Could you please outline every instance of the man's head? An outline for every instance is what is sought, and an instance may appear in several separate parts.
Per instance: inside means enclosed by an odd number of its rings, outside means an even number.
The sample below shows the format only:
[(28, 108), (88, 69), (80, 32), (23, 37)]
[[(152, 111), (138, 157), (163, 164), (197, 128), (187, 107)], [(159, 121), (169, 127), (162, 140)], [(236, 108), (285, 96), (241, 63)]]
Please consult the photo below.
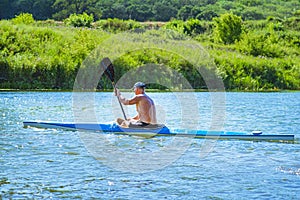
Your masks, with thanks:
[(142, 82), (136, 82), (133, 87), (133, 89), (135, 93), (136, 94), (140, 94), (144, 93), (144, 90), (146, 86), (146, 84)]

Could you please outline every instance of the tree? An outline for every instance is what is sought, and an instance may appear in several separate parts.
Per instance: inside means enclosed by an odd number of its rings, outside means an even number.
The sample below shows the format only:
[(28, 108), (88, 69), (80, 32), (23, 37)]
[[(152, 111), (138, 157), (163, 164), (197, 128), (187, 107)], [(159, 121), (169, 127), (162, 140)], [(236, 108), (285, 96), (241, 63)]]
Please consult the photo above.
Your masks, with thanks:
[(51, 7), (53, 4), (55, 0), (39, 0), (34, 2), (32, 8), (33, 10), (31, 12), (33, 15), (35, 19), (44, 20), (51, 18), (52, 18), (53, 10)]
[(62, 20), (66, 18), (71, 14), (76, 13), (76, 15), (79, 11), (79, 7), (80, 1), (76, 0), (56, 0), (53, 5), (54, 10), (56, 11), (55, 14), (53, 14), (54, 19), (58, 20)]
[(153, 11), (155, 18), (155, 20), (162, 21), (169, 21), (171, 18), (176, 17), (177, 11), (178, 10), (171, 5), (167, 5), (166, 3), (160, 2), (156, 2), (154, 6), (153, 7)]
[(189, 5), (186, 5), (179, 9), (177, 16), (179, 19), (184, 20), (184, 21), (188, 19), (193, 18), (192, 13), (193, 6)]
[(99, 1), (95, 4), (95, 8), (97, 8), (101, 14), (101, 17), (105, 19), (111, 18), (115, 18), (115, 13), (113, 9), (113, 7), (114, 3), (112, 1), (108, 0), (101, 0), (103, 1)]
[(206, 28), (202, 25), (200, 20), (196, 19), (190, 19), (185, 22), (184, 31), (184, 33), (188, 35), (195, 35), (200, 34), (205, 32)]
[(241, 15), (244, 21), (245, 20), (256, 20), (265, 19), (265, 16), (264, 15), (259, 9), (255, 8), (248, 8), (250, 9), (246, 9), (242, 11)]
[(226, 13), (217, 18), (213, 18), (215, 27), (214, 29), (215, 39), (225, 44), (231, 44), (240, 39), (242, 32), (242, 21), (241, 17), (235, 15), (231, 13)]
[(11, 13), (11, 1), (9, 0), (1, 0), (0, 3), (0, 19), (2, 19), (10, 17)]
[(99, 13), (100, 11), (97, 6), (97, 1), (99, 0), (55, 0), (53, 7), (55, 10), (55, 14), (53, 14), (53, 18), (58, 20), (62, 20), (66, 18), (72, 14), (81, 14), (85, 12), (89, 14), (93, 14), (97, 18), (99, 17)]
[(213, 18), (218, 16), (218, 14), (211, 10), (206, 10), (202, 12), (196, 16), (197, 19), (202, 20), (206, 20), (211, 21)]
[(131, 19), (139, 21), (144, 21), (152, 19), (154, 15), (153, 14), (150, 5), (144, 4), (131, 4), (127, 9), (127, 11), (129, 15), (129, 19)]
[(124, 5), (120, 3), (115, 3), (114, 5), (113, 3), (111, 10), (112, 8), (112, 12), (114, 16), (112, 16), (112, 17), (120, 19), (128, 19), (128, 16), (126, 12), (126, 9), (125, 5)]

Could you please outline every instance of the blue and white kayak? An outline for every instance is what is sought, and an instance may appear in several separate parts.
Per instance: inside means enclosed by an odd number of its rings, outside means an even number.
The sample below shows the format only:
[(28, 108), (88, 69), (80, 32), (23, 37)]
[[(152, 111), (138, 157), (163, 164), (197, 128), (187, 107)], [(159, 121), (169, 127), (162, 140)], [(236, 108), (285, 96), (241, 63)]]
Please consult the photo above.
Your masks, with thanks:
[(282, 141), (294, 141), (294, 135), (288, 134), (282, 134), (278, 135), (272, 134), (264, 134), (260, 131), (255, 131), (249, 134), (242, 132), (211, 131), (205, 130), (195, 130), (173, 129), (171, 130), (167, 127), (163, 125), (152, 125), (144, 127), (134, 127), (126, 128), (119, 126), (116, 122), (103, 124), (95, 123), (85, 123), (63, 122), (41, 121), (23, 121), (24, 127), (48, 128), (53, 129), (77, 130), (94, 131), (109, 133), (130, 135), (147, 137), (162, 136), (173, 136), (190, 137), (197, 138), (220, 139), (229, 139), (252, 140), (259, 140)]

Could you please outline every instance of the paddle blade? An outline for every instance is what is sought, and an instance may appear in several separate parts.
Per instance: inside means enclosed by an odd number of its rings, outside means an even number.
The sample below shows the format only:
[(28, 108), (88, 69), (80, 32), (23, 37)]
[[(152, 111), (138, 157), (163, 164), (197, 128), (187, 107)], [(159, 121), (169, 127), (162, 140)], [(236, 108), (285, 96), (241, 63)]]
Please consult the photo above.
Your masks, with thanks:
[(103, 67), (105, 75), (113, 82), (114, 82), (114, 68), (112, 63), (109, 58), (105, 57), (107, 58), (104, 58), (101, 62), (101, 66)]

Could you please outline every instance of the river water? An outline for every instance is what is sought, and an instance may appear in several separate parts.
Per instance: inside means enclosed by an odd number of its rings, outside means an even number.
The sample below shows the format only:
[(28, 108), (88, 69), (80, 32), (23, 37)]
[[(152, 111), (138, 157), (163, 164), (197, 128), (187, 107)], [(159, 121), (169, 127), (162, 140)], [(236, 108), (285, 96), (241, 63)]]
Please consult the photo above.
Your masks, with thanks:
[[(149, 93), (156, 103), (160, 122), (165, 123), (171, 128), (221, 129), (220, 130), (249, 132), (256, 130), (274, 134), (294, 134), (296, 138), (294, 143), (276, 142), (263, 142), (232, 140), (220, 140), (192, 139), (182, 147), (183, 142), (172, 137), (163, 137), (145, 138), (87, 132), (29, 128), (23, 128), (22, 122), (28, 120), (73, 121), (83, 116), (85, 121), (91, 119), (100, 122), (108, 122), (123, 116), (118, 103), (112, 93), (99, 93), (85, 94), (77, 99), (72, 92), (0, 92), (0, 199), (138, 199), (299, 199), (300, 187), (300, 93), (217, 93), (187, 93)], [(134, 107), (125, 107), (126, 113), (131, 116), (135, 114)]]

